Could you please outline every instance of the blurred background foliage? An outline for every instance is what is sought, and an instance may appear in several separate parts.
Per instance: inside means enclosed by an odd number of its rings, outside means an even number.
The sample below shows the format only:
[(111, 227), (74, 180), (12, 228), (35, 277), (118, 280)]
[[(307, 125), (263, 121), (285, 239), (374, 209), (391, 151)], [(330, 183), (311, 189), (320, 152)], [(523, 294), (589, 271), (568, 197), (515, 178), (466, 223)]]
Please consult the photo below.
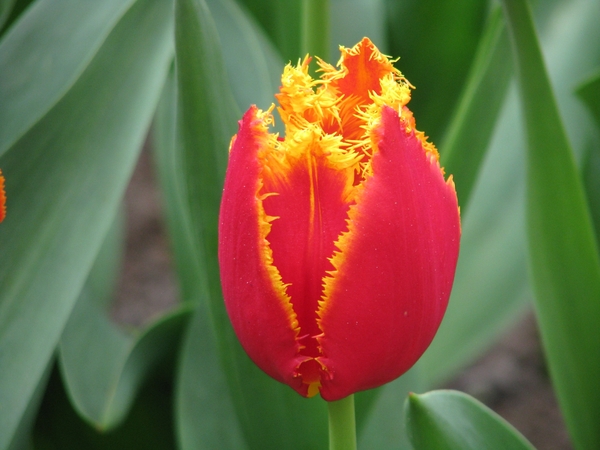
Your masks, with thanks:
[[(70, 0), (0, 0), (0, 166), (6, 178), (8, 215), (0, 227), (0, 449), (41, 448), (324, 448), (327, 442), (326, 405), (319, 398), (307, 400), (267, 377), (249, 361), (233, 334), (222, 303), (216, 257), (218, 208), (230, 137), (236, 132), (236, 122), (251, 103), (265, 109), (273, 102), (283, 64), (302, 58), (300, 37), (302, 0), (107, 0), (99, 3)], [(431, 347), (412, 370), (393, 383), (357, 395), (358, 440), (360, 448), (405, 448), (409, 445), (401, 414), (408, 391), (425, 392), (456, 374), (483, 351), (534, 302), (554, 384), (575, 448), (600, 448), (600, 353), (600, 274), (597, 243), (600, 220), (600, 6), (596, 0), (537, 0), (533, 5), (534, 25), (529, 20), (527, 4), (520, 0), (470, 2), (402, 0), (331, 0), (331, 61), (337, 61), (337, 45), (351, 46), (367, 35), (384, 53), (402, 58), (395, 64), (416, 88), (410, 105), (419, 125), (438, 146), (447, 173), (453, 173), (461, 205), (463, 234), (458, 270), (447, 315)], [(148, 135), (158, 175), (179, 287), (178, 306), (133, 329), (116, 323), (109, 313), (124, 247), (123, 194)], [(435, 396), (412, 401), (411, 413), (435, 403)]]

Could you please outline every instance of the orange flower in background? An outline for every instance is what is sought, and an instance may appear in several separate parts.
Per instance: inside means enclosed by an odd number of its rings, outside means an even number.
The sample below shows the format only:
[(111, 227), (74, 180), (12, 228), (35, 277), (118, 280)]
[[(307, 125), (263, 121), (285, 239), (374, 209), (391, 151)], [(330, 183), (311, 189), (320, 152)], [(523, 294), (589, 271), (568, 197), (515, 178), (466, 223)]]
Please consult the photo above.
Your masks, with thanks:
[(318, 59), (322, 79), (313, 79), (308, 73), (309, 57), (296, 66), (287, 65), (282, 76), (278, 111), (285, 126), (285, 137), (268, 132), (273, 120), (271, 113), (252, 106), (240, 121), (239, 132), (232, 140), (220, 214), (219, 259), (225, 305), (236, 333), (248, 355), (267, 374), (308, 397), (320, 393), (325, 400), (334, 401), (361, 390), (377, 387), (402, 375), (419, 359), (434, 337), (445, 312), (454, 277), (459, 248), (460, 232), (459, 208), (452, 179), (445, 180), (436, 149), (415, 126), (415, 120), (406, 105), (410, 99), (410, 83), (366, 37), (352, 49), (341, 48), (342, 55), (337, 68)]
[(5, 182), (5, 180), (2, 174), (2, 172), (0, 169), (0, 221), (1, 223), (4, 219), (6, 214), (6, 198), (4, 186)]

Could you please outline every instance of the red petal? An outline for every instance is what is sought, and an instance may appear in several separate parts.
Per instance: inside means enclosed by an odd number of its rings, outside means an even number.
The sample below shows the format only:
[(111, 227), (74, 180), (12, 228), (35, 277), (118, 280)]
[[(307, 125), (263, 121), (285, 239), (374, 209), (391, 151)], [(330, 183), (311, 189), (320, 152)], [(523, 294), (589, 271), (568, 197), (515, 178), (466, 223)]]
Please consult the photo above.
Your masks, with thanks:
[[(301, 144), (302, 152), (288, 152), (283, 160), (270, 161), (274, 167), (269, 167), (269, 161), (265, 161), (262, 180), (264, 184), (262, 193), (271, 194), (263, 202), (266, 215), (276, 217), (267, 238), (273, 253), (273, 264), (279, 270), (283, 283), (288, 284), (286, 292), (290, 299), (300, 327), (301, 355), (312, 358), (320, 355), (316, 336), (321, 334), (317, 321), (318, 303), (323, 293), (323, 279), (327, 271), (335, 269), (329, 260), (335, 249), (334, 243), (342, 232), (346, 230), (347, 211), (350, 203), (347, 197), (348, 186), (354, 178), (352, 170), (341, 170), (329, 162), (318, 136), (314, 136)], [(298, 372), (304, 383), (319, 383), (320, 365), (314, 362), (298, 368)]]
[(436, 160), (428, 157), (414, 132), (407, 133), (405, 124), (399, 121), (397, 112), (385, 106), (382, 112), (382, 123), (376, 131), (380, 137), (372, 162), (373, 171), (350, 214), (349, 233), (340, 241), (341, 251), (334, 261), (337, 271), (327, 282), (327, 297), (320, 312), (320, 326), (324, 333), (320, 341), (324, 356), (318, 359), (328, 368), (329, 378), (322, 381), (321, 394), (325, 400), (333, 401), (358, 391), (379, 386), (396, 378), (405, 372), (415, 363), (431, 342), (439, 326), (446, 308), (453, 281), (459, 247), (460, 223), (456, 194), (451, 182), (446, 182)]
[(298, 356), (299, 346), (296, 341), (297, 323), (288, 299), (282, 296), (278, 281), (265, 263), (264, 236), (261, 226), (265, 226), (264, 216), (261, 212), (261, 202), (257, 197), (261, 185), (259, 177), (262, 168), (258, 156), (261, 146), (266, 145), (267, 132), (257, 114), (257, 107), (251, 107), (240, 122), (239, 132), (232, 145), (221, 206), (219, 233), (219, 259), (224, 300), (231, 322), (242, 345), (253, 361), (270, 376), (295, 388), (304, 395), (306, 388), (298, 378), (294, 378), (294, 370), (304, 359)]

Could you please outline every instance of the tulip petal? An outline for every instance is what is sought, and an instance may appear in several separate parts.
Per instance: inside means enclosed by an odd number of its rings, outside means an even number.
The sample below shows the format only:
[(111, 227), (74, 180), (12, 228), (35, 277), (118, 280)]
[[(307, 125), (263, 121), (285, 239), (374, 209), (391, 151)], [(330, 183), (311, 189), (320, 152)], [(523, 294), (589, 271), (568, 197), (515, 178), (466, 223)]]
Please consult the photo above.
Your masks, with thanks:
[(251, 107), (240, 122), (239, 132), (232, 143), (220, 214), (219, 258), (224, 299), (230, 319), (243, 347), (253, 361), (270, 376), (293, 387), (305, 396), (306, 388), (294, 374), (297, 367), (305, 358), (299, 356), (300, 347), (296, 340), (298, 329), (297, 321), (277, 270), (269, 260), (271, 256), (265, 237), (271, 227), (263, 210), (259, 192), (262, 187), (259, 176), (262, 169), (259, 153), (269, 138), (267, 129), (256, 107)]
[(423, 143), (393, 109), (384, 106), (380, 125), (374, 130), (377, 149), (372, 159), (372, 174), (350, 211), (349, 229), (336, 244), (340, 250), (332, 259), (336, 270), (325, 281), (325, 298), (321, 304), (319, 324), (324, 334), (319, 339), (324, 355), (318, 359), (327, 369), (329, 375), (322, 380), (321, 395), (328, 401), (340, 399), (354, 392), (382, 385), (401, 375), (413, 365), (431, 342), (443, 317), (451, 290), (459, 249), (460, 227), (459, 211), (453, 183), (445, 180), (436, 158), (425, 151)]

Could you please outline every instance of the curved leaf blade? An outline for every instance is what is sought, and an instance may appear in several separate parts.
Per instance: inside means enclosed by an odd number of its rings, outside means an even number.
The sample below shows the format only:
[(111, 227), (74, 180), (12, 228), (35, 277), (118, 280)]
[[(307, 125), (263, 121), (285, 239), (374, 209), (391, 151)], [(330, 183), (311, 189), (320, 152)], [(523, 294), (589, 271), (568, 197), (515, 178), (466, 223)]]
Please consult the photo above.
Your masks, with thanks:
[[(241, 449), (248, 448), (236, 412), (227, 381), (227, 376), (223, 371), (218, 353), (214, 330), (210, 325), (206, 308), (200, 306), (194, 315), (184, 342), (178, 369), (176, 399), (177, 437), (181, 448), (186, 449), (208, 448)], [(263, 442), (264, 446), (268, 447), (268, 442)]]
[(506, 97), (508, 84), (512, 70), (511, 64), (507, 63), (510, 59), (510, 48), (500, 6), (489, 17), (481, 39), (466, 83), (443, 140), (440, 146), (441, 164), (447, 172), (453, 175), (462, 212), (464, 214), (481, 165), (490, 143), (503, 101)]
[(288, 0), (284, 2), (277, 0), (240, 0), (256, 19), (269, 36), (279, 51), (285, 61), (290, 61), (295, 62), (302, 56), (300, 48), (300, 21), (302, 5), (302, 0)]
[(0, 404), (13, 413), (0, 416), (0, 448), (4, 448), (11, 437), (53, 353), (65, 324), (114, 216), (135, 162), (159, 95), (172, 53), (172, 31), (171, 8), (162, 1), (139, 0), (113, 31), (78, 81), (51, 111), (6, 152), (0, 160), (5, 177), (10, 213), (2, 224), (0, 273)]
[(0, 0), (0, 32), (8, 19), (13, 9), (16, 0)]
[(405, 401), (405, 410), (406, 424), (411, 442), (415, 449), (424, 450), (469, 450), (492, 449), (517, 450), (533, 450), (534, 448), (522, 435), (507, 422), (487, 407), (473, 398), (461, 392), (446, 390), (438, 390), (419, 395), (411, 393)]
[(35, 3), (11, 28), (0, 43), (0, 137), (0, 156), (50, 110), (73, 85), (95, 55), (110, 32), (135, 1), (111, 0), (100, 2), (85, 3), (74, 0), (42, 0)]
[[(244, 353), (234, 334), (225, 310), (221, 295), (217, 256), (218, 213), (230, 138), (234, 134), (236, 121), (239, 116), (224, 77), (215, 27), (204, 0), (181, 0), (176, 3), (176, 37), (178, 96), (178, 137), (176, 151), (181, 151), (186, 189), (185, 197), (194, 236), (193, 247), (202, 265), (196, 277), (199, 296), (198, 301), (206, 301), (211, 327), (216, 333), (217, 350), (245, 440), (250, 447), (263, 448), (283, 448), (293, 441), (309, 448), (319, 448), (327, 443), (327, 427), (325, 404), (318, 399), (304, 400), (289, 388), (274, 381), (259, 370)], [(198, 354), (188, 353), (193, 358), (197, 358)], [(194, 361), (189, 361), (190, 367), (194, 367)], [(313, 432), (304, 433), (308, 428)]]
[(590, 77), (578, 87), (576, 91), (581, 100), (583, 100), (586, 105), (593, 115), (595, 119), (597, 126), (600, 127), (600, 71)]
[[(586, 159), (584, 163), (583, 172), (584, 183), (591, 215), (593, 220), (597, 242), (600, 242), (600, 138), (591, 143)], [(579, 86), (576, 93), (592, 113), (595, 119), (597, 127), (600, 133), (600, 72), (590, 78)]]
[(58, 370), (53, 370), (30, 441), (29, 447), (19, 447), (13, 450), (21, 450), (25, 448), (34, 448), (38, 450), (73, 449), (100, 450), (127, 450), (141, 448), (145, 450), (173, 450), (177, 448), (174, 441), (174, 425), (171, 412), (172, 401), (171, 388), (171, 375), (168, 369), (157, 372), (145, 385), (138, 396), (126, 420), (119, 428), (108, 433), (104, 433), (92, 427), (81, 419), (73, 408), (63, 387)]
[(600, 376), (600, 334), (597, 329), (600, 315), (600, 261), (581, 182), (546, 71), (528, 4), (522, 0), (504, 0), (503, 4), (510, 31), (521, 90), (522, 105), (528, 138), (527, 165), (527, 225), (531, 272), (536, 296), (536, 308), (543, 342), (560, 405), (575, 445), (580, 448), (600, 447), (600, 393), (596, 381)]
[[(200, 302), (183, 340), (176, 375), (175, 411), (177, 439), (181, 448), (229, 448), (242, 449), (246, 446), (236, 413), (217, 349), (215, 331), (211, 328), (207, 306)], [(189, 209), (186, 205), (187, 198), (184, 183), (181, 147), (176, 145), (176, 134), (177, 87), (174, 71), (171, 71), (162, 93), (153, 127), (154, 152), (163, 193), (169, 232), (173, 248), (182, 299), (185, 303), (198, 303), (202, 293), (197, 274), (201, 269), (198, 260), (198, 254), (192, 247), (194, 241)]]
[(97, 296), (92, 286), (96, 280), (100, 268), (96, 265), (92, 270), (91, 274), (64, 330), (59, 347), (59, 363), (66, 390), (76, 411), (98, 430), (108, 430), (120, 424), (125, 418), (140, 388), (147, 377), (158, 364), (162, 360), (177, 347), (190, 314), (190, 310), (180, 309), (167, 314), (144, 329), (139, 336), (128, 335), (111, 322), (106, 309), (102, 304), (105, 300)]
[(250, 16), (233, 0), (208, 0), (207, 4), (214, 19), (223, 51), (223, 56), (232, 93), (240, 110), (245, 111), (253, 104), (264, 110), (268, 109), (275, 99), (274, 95), (278, 89), (284, 64), (276, 49), (267, 37)]
[[(416, 87), (410, 105), (416, 119), (418, 128), (425, 131), (435, 144), (439, 143), (445, 128), (448, 124), (448, 112), (454, 109), (464, 83), (485, 23), (489, 6), (488, 2), (457, 2), (450, 0), (431, 2), (407, 1), (394, 1), (386, 0), (387, 35), (389, 43), (388, 54), (401, 58), (397, 65), (410, 82)], [(414, 39), (417, 35), (427, 38)]]

